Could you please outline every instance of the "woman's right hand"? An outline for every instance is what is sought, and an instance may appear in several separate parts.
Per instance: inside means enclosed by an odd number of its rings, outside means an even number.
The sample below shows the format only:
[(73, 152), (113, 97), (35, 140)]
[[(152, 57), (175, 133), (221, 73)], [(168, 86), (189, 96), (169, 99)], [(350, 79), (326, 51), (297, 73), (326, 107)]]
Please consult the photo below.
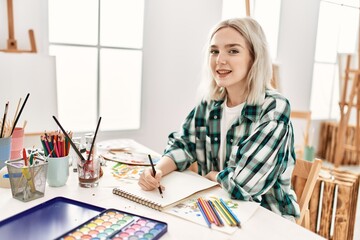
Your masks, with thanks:
[(138, 182), (139, 186), (144, 190), (149, 191), (159, 187), (160, 186), (164, 191), (164, 187), (160, 185), (160, 181), (162, 177), (162, 171), (158, 169), (156, 170), (156, 174), (154, 178), (152, 168), (148, 167), (141, 173), (140, 178)]

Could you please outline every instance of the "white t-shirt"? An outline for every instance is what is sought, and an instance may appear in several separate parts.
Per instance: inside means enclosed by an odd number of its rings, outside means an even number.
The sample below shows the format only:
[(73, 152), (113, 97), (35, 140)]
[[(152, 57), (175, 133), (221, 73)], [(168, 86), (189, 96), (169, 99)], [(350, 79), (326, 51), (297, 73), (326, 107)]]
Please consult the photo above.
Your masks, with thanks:
[(234, 122), (241, 114), (241, 112), (245, 104), (245, 102), (231, 108), (227, 106), (227, 98), (224, 103), (224, 105), (221, 122), (221, 133), (220, 137), (221, 141), (219, 151), (219, 158), (220, 162), (219, 165), (220, 171), (223, 170), (223, 166), (226, 156), (226, 135), (231, 126)]

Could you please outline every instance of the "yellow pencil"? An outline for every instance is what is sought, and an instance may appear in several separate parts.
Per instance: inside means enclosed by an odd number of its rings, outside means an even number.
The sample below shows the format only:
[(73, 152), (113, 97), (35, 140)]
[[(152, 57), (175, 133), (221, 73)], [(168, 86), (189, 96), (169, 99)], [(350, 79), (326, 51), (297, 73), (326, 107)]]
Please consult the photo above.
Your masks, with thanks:
[(214, 200), (212, 201), (214, 206), (218, 211), (221, 215), (228, 225), (233, 226), (234, 226), (233, 221), (232, 223), (231, 218), (229, 218), (226, 214), (226, 212), (222, 209), (220, 204), (219, 204), (217, 200)]
[(31, 192), (34, 193), (36, 192), (35, 186), (33, 180), (33, 179), (29, 171), (29, 168), (27, 167), (22, 167), (22, 173), (27, 181), (27, 183), (30, 187)]

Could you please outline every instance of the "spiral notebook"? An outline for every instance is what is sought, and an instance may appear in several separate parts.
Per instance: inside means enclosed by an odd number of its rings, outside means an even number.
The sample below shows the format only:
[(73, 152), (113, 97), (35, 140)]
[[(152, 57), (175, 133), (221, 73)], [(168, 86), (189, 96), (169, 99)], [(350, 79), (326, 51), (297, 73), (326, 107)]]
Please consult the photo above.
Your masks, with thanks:
[(161, 198), (159, 191), (155, 189), (151, 191), (143, 191), (137, 183), (137, 181), (129, 182), (118, 187), (113, 189), (113, 193), (120, 196), (149, 207), (161, 211), (167, 207), (177, 203), (186, 198), (196, 193), (210, 188), (218, 185), (218, 183), (209, 180), (204, 177), (202, 177), (195, 173), (190, 171), (186, 171), (182, 172), (174, 171), (167, 175), (162, 178), (161, 183), (165, 188), (163, 192), (163, 198)]

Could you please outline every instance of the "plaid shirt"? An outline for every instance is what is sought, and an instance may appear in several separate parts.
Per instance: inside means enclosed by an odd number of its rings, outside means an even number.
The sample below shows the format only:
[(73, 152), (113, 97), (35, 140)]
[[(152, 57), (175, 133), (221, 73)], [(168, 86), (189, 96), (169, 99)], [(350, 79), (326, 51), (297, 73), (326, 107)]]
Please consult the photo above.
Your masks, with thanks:
[[(241, 114), (232, 125), (226, 134), (226, 156), (223, 168), (217, 176), (217, 180), (233, 199), (260, 202), (262, 206), (280, 215), (289, 215), (299, 217), (299, 207), (296, 201), (296, 194), (291, 188), (291, 176), (295, 162), (294, 141), (292, 124), (289, 119), (290, 113), (290, 106), (289, 101), (275, 91), (267, 90), (265, 96), (265, 102), (261, 105), (253, 105), (245, 104)], [(198, 173), (203, 176), (213, 170), (220, 171), (219, 163), (220, 131), (223, 106), (224, 101), (212, 101), (208, 103), (204, 101), (192, 110), (183, 124), (181, 130), (170, 134), (168, 145), (163, 154), (174, 160), (179, 171), (183, 171), (196, 161), (198, 166)]]

